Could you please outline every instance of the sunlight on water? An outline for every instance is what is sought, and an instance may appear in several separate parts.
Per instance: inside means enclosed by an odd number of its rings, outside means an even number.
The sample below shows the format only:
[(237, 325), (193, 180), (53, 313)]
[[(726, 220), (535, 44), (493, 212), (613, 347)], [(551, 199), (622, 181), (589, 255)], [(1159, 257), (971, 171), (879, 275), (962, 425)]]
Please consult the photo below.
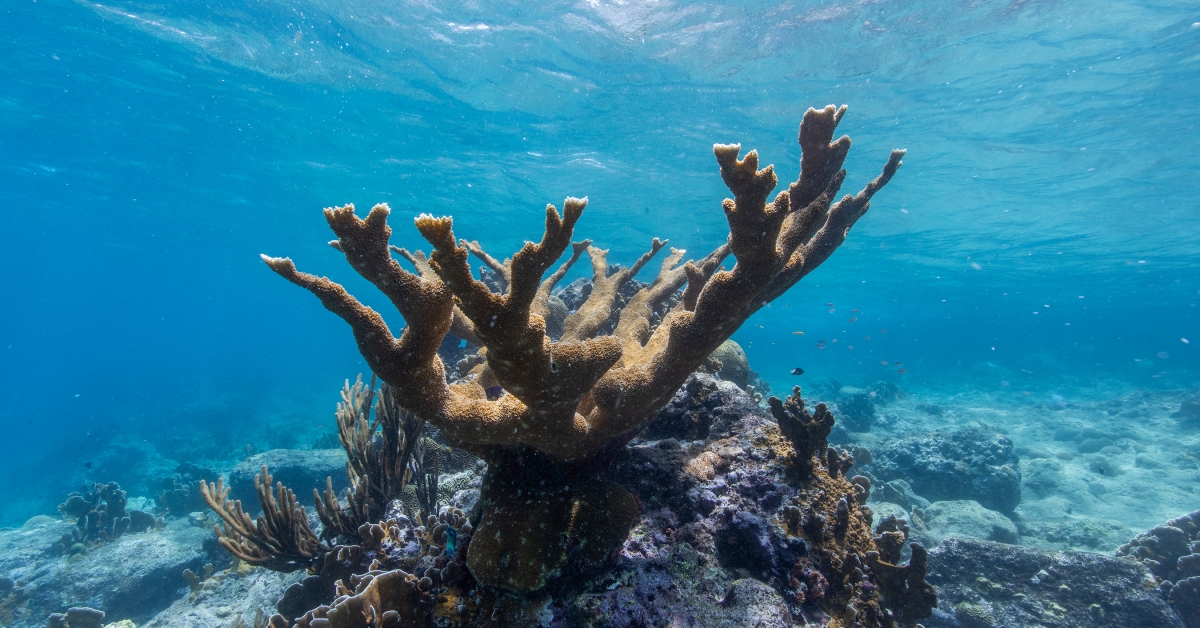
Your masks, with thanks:
[[(306, 449), (335, 426), (330, 416), (341, 381), (369, 371), (342, 322), (261, 265), (259, 254), (290, 256), (304, 270), (328, 276), (380, 311), (396, 333), (405, 322), (331, 247), (320, 209), (353, 202), (362, 216), (375, 202), (391, 205), (392, 243), (413, 250), (430, 247), (409, 222), (419, 214), (454, 215), (456, 233), (503, 259), (542, 232), (545, 203), (589, 197), (577, 233), (609, 251), (608, 262), (629, 265), (659, 236), (699, 259), (729, 233), (720, 202), (729, 195), (712, 155), (713, 143), (739, 143), (775, 167), (784, 188), (798, 172), (797, 126), (808, 107), (849, 104), (838, 131), (854, 138), (843, 193), (854, 193), (879, 172), (892, 148), (908, 149), (903, 167), (826, 265), (751, 318), (734, 336), (763, 387), (782, 397), (795, 385), (845, 414), (857, 397), (899, 387), (900, 399), (871, 399), (873, 425), (846, 441), (876, 451), (937, 430), (978, 429), (1004, 434), (1019, 460), (1020, 506), (1007, 512), (1024, 545), (1111, 553), (1135, 535), (1200, 506), (1200, 410), (1189, 413), (1200, 368), (1195, 342), (1200, 298), (1200, 184), (1195, 176), (1200, 148), (1200, 10), (1188, 3), (750, 1), (726, 4), (638, 0), (561, 2), (195, 2), (15, 0), (0, 8), (0, 189), (5, 303), (0, 312), (0, 422), (10, 446), (1, 466), (0, 525), (19, 526), (32, 515), (48, 515), (81, 481), (119, 481), (132, 497), (153, 499), (180, 463), (196, 462), (226, 473), (251, 451)], [(1064, 540), (1063, 525), (1092, 526), (1091, 541)], [(561, 285), (591, 274), (581, 262)]]

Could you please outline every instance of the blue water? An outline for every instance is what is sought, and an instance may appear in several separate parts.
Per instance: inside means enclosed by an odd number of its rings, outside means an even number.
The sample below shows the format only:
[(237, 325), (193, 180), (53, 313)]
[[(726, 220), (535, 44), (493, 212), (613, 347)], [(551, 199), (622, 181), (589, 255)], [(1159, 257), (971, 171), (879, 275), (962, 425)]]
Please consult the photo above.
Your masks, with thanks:
[(1102, 382), (1143, 389), (1192, 387), (1200, 370), (1198, 157), (1200, 153), (1200, 8), (1188, 2), (741, 2), (734, 5), (651, 1), (555, 3), (180, 2), (9, 0), (0, 5), (0, 270), (0, 422), (6, 447), (0, 462), (0, 525), (52, 510), (81, 479), (135, 481), (133, 466), (164, 468), (184, 460), (240, 459), (243, 447), (302, 446), (330, 428), (337, 388), (365, 367), (343, 322), (262, 265), (257, 254), (289, 255), (305, 270), (330, 275), (383, 313), (394, 329), (403, 322), (330, 248), (321, 207), (390, 203), (395, 244), (423, 247), (410, 219), (421, 212), (454, 215), (457, 231), (499, 257), (540, 236), (543, 204), (585, 194), (591, 200), (579, 230), (628, 264), (658, 235), (700, 257), (726, 237), (720, 201), (727, 195), (710, 150), (714, 142), (741, 142), (792, 181), (798, 158), (796, 126), (808, 106), (851, 105), (839, 129), (855, 139), (845, 191), (855, 191), (879, 170), (891, 148), (908, 148), (904, 166), (832, 259), (734, 336), (775, 391), (799, 383), (788, 370), (852, 382), (886, 379), (917, 389), (998, 389), (1000, 371), (1032, 395), (1063, 394)]

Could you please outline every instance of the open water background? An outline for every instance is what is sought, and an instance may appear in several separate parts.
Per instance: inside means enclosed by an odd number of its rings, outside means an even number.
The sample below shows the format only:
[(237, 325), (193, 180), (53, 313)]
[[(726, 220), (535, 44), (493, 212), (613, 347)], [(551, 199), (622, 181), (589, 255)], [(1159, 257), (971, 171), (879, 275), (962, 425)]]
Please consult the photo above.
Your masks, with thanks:
[(808, 106), (851, 105), (839, 130), (854, 137), (846, 193), (875, 176), (893, 147), (909, 148), (904, 166), (832, 259), (734, 336), (777, 392), (818, 375), (853, 383), (887, 379), (909, 388), (1022, 390), (1037, 398), (1110, 388), (1192, 388), (1200, 371), (1198, 157), (1200, 153), (1200, 8), (1189, 2), (968, 2), (832, 1), (708, 3), (668, 2), (181, 2), (10, 0), (0, 5), (0, 293), (1, 525), (50, 511), (79, 480), (113, 480), (121, 465), (82, 466), (116, 447), (173, 460), (237, 458), (243, 447), (300, 446), (330, 426), (337, 388), (364, 367), (345, 324), (264, 267), (257, 254), (290, 255), (303, 270), (329, 275), (381, 310), (395, 329), (403, 323), (330, 247), (321, 207), (389, 202), (396, 244), (427, 249), (410, 222), (417, 213), (453, 214), (457, 232), (501, 257), (541, 234), (542, 207), (571, 195), (591, 198), (578, 234), (612, 250), (609, 261), (629, 263), (658, 235), (700, 257), (725, 237), (721, 184), (710, 145), (738, 141), (790, 181), (797, 175), (796, 125)]

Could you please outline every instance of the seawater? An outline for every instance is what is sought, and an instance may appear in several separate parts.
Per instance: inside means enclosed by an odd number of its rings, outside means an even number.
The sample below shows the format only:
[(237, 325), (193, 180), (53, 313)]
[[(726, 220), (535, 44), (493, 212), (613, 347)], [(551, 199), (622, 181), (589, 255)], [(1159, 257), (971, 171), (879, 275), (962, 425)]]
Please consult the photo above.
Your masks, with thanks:
[[(429, 249), (410, 223), (419, 212), (454, 215), (456, 231), (501, 258), (540, 236), (544, 204), (584, 195), (591, 199), (577, 233), (610, 250), (609, 262), (631, 263), (657, 235), (699, 258), (724, 239), (723, 187), (711, 144), (739, 142), (775, 166), (784, 184), (797, 176), (797, 124), (808, 106), (850, 105), (839, 129), (854, 139), (844, 191), (852, 193), (877, 174), (891, 148), (908, 148), (905, 164), (831, 259), (735, 334), (754, 368), (780, 396), (794, 385), (895, 383), (909, 395), (881, 435), (984, 423), (1009, 432), (1020, 448), (1072, 449), (1049, 428), (1065, 417), (1132, 437), (1167, 466), (1152, 474), (1126, 462), (1142, 488), (1115, 485), (1106, 496), (1067, 491), (1100, 519), (1119, 519), (1134, 533), (1195, 508), (1199, 425), (1168, 417), (1200, 370), (1199, 181), (1200, 11), (1189, 2), (745, 2), (729, 5), (684, 2), (476, 3), (183, 2), (12, 0), (0, 7), (0, 270), (0, 422), (6, 447), (0, 461), (0, 525), (15, 526), (54, 507), (83, 481), (118, 481), (134, 495), (152, 496), (158, 481), (182, 461), (238, 461), (247, 448), (303, 447), (333, 429), (332, 410), (342, 381), (366, 370), (344, 323), (263, 266), (258, 253), (291, 256), (304, 270), (334, 277), (400, 328), (403, 320), (330, 247), (321, 207), (389, 203), (396, 245)], [(1154, 407), (1113, 427), (1132, 394)], [(951, 409), (940, 417), (909, 412), (919, 400)]]

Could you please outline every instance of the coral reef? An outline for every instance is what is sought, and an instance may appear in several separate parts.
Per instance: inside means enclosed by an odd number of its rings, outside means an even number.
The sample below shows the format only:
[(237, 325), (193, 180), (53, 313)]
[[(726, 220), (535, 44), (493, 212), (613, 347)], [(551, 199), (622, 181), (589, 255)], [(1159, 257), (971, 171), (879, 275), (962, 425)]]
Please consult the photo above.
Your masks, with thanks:
[(975, 500), (986, 508), (1011, 514), (1021, 500), (1021, 476), (1012, 441), (1004, 435), (981, 428), (970, 429), (908, 437), (889, 442), (873, 451), (873, 461), (866, 469), (882, 483), (904, 478), (919, 496), (932, 500)]
[(115, 481), (107, 484), (95, 483), (91, 485), (84, 484), (79, 491), (70, 493), (64, 503), (59, 505), (58, 510), (65, 518), (75, 518), (76, 528), (70, 533), (64, 534), (56, 545), (56, 549), (63, 554), (75, 554), (86, 550), (87, 542), (101, 542), (114, 539), (127, 532), (144, 532), (155, 525), (155, 517), (140, 510), (125, 511), (127, 500), (126, 493)]
[[(672, 249), (654, 281), (617, 307), (620, 290), (667, 243), (658, 239), (634, 265), (610, 274), (605, 251), (580, 243), (567, 266), (586, 250), (593, 264), (592, 290), (585, 301), (563, 321), (562, 337), (556, 343), (547, 335), (548, 295), (565, 270), (541, 281), (546, 270), (567, 249), (587, 199), (568, 198), (562, 212), (548, 205), (543, 240), (527, 244), (503, 264), (489, 257), (474, 243), (457, 241), (451, 219), (420, 215), (415, 226), (434, 248), (431, 256), (401, 253), (418, 271), (408, 273), (391, 255), (387, 205), (376, 205), (364, 220), (356, 216), (352, 204), (324, 211), (337, 239), (333, 243), (356, 271), (388, 296), (408, 324), (397, 339), (379, 315), (329, 279), (299, 272), (289, 258), (263, 258), (281, 276), (311, 292), (349, 324), (369, 368), (393, 389), (398, 403), (439, 428), (452, 445), (476, 454), (488, 463), (480, 501), (481, 519), (466, 561), (480, 583), (526, 593), (541, 588), (557, 576), (596, 567), (625, 538), (638, 512), (631, 493), (602, 476), (609, 462), (672, 398), (681, 385), (750, 315), (776, 298), (828, 258), (899, 166), (903, 151), (893, 151), (883, 173), (858, 193), (833, 202), (846, 173), (841, 167), (851, 144), (848, 137), (832, 138), (846, 107), (807, 111), (798, 136), (802, 150), (800, 178), (767, 204), (777, 180), (772, 166), (759, 171), (756, 151), (739, 160), (740, 145), (714, 146), (722, 178), (734, 194), (722, 204), (730, 227), (729, 242), (702, 259), (679, 266), (685, 252)], [(437, 350), (449, 332), (480, 346), (485, 360), (465, 379), (450, 384)], [(495, 273), (493, 287), (474, 278), (467, 260), (473, 253)], [(307, 541), (271, 547), (289, 553), (287, 560), (311, 558)], [(652, 328), (653, 312), (686, 284), (677, 304)], [(225, 519), (240, 536), (254, 533), (239, 511)], [(614, 315), (618, 321), (611, 335), (598, 335)], [(737, 262), (730, 271), (718, 269), (730, 253)]]
[(179, 517), (204, 509), (206, 505), (200, 495), (199, 484), (201, 480), (212, 482), (219, 478), (216, 471), (190, 463), (182, 463), (176, 468), (175, 472), (171, 477), (162, 479), (162, 492), (157, 496), (156, 501), (161, 514), (165, 516)]
[(836, 406), (842, 423), (847, 430), (853, 432), (865, 432), (870, 431), (876, 419), (874, 396), (868, 391), (847, 386), (840, 389), (837, 394)]
[(89, 607), (106, 611), (110, 622), (129, 618), (141, 624), (172, 603), (187, 587), (181, 574), (186, 568), (201, 573), (203, 564), (214, 559), (202, 547), (207, 532), (189, 524), (186, 519), (173, 519), (146, 533), (122, 535), (107, 542), (89, 545), (86, 551), (65, 559), (47, 550), (63, 533), (75, 528), (74, 524), (45, 516), (36, 516), (20, 528), (0, 530), (0, 574), (11, 580), (13, 588), (5, 594), (5, 578), (0, 578), (0, 624), (9, 628), (43, 628), (49, 614), (66, 612), (69, 607)]
[(1149, 569), (1160, 589), (1183, 619), (1188, 628), (1200, 627), (1200, 510), (1171, 520), (1136, 537), (1118, 549), (1117, 555), (1133, 557)]
[(1053, 551), (972, 539), (949, 538), (927, 555), (927, 579), (937, 590), (942, 602), (930, 618), (921, 623), (928, 628), (1055, 626), (1065, 628), (1084, 628), (1096, 626), (1117, 626), (1135, 628), (1175, 628), (1181, 625), (1158, 590), (1145, 586), (1150, 576), (1145, 567), (1133, 561), (1087, 552)]
[(105, 612), (85, 607), (75, 607), (69, 609), (64, 613), (55, 613), (48, 616), (48, 628), (102, 628)]

